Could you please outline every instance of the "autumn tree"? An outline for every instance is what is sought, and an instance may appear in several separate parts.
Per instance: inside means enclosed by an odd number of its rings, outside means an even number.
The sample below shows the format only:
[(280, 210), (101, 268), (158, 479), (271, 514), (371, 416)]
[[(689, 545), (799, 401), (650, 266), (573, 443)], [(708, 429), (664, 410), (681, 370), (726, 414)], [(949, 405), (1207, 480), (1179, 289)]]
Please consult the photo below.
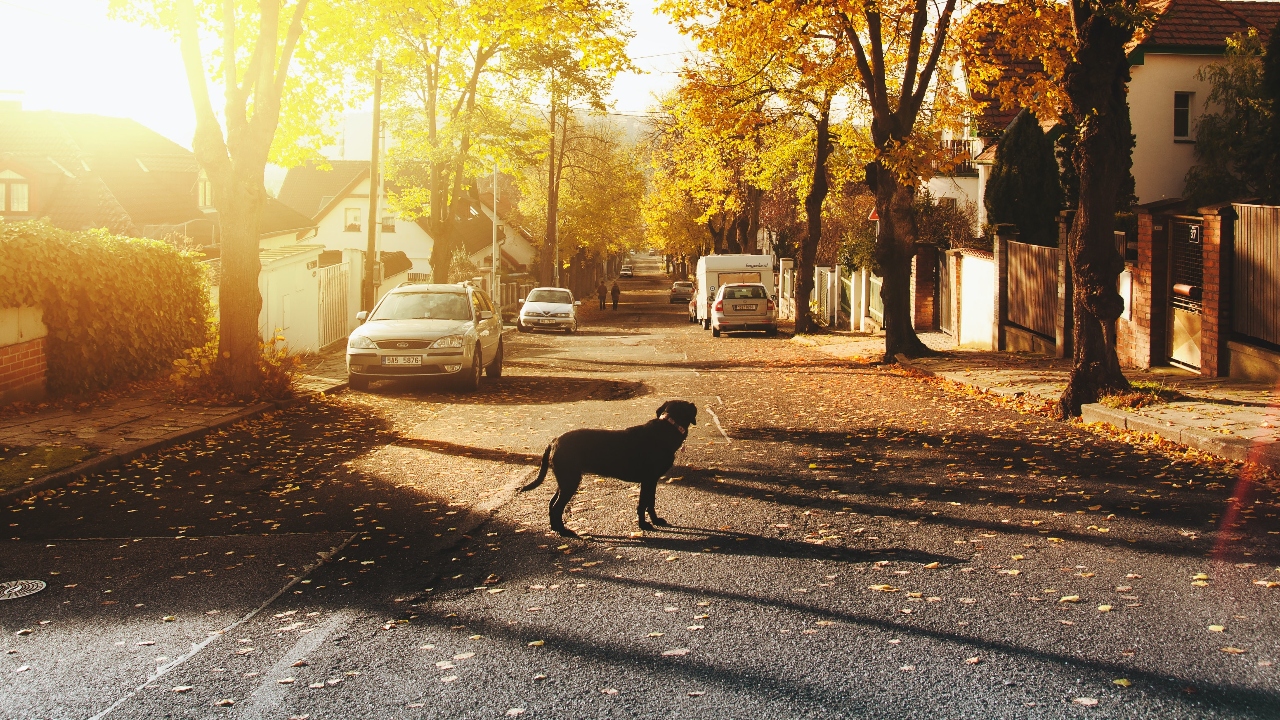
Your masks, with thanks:
[[(255, 393), (261, 381), (260, 360), (259, 226), (267, 195), (264, 184), (265, 165), (272, 159), (295, 159), (306, 146), (303, 137), (320, 138), (318, 107), (342, 108), (332, 97), (347, 56), (330, 45), (333, 29), (316, 18), (333, 7), (305, 0), (252, 2), (248, 0), (167, 0), (163, 2), (111, 0), (115, 15), (168, 30), (177, 36), (195, 111), (196, 129), (192, 144), (196, 159), (213, 186), (213, 203), (218, 212), (222, 278), (219, 291), (220, 326), (218, 371), (231, 392), (244, 397)], [(211, 84), (221, 92), (221, 110), (216, 109)], [(295, 59), (303, 60), (300, 72), (294, 72)]]
[[(1155, 17), (1140, 0), (1073, 0), (1065, 5), (1048, 0), (1007, 0), (985, 6), (977, 34), (989, 34), (991, 47), (1016, 59), (1043, 61), (1042, 77), (1029, 83), (1061, 87), (1061, 114), (1075, 140), (1070, 155), (1078, 200), (1066, 243), (1073, 283), (1073, 366), (1058, 408), (1064, 416), (1078, 416), (1082, 405), (1095, 401), (1102, 394), (1130, 387), (1121, 371), (1116, 350), (1116, 322), (1123, 310), (1123, 300), (1116, 288), (1125, 263), (1114, 242), (1115, 216), (1126, 196), (1132, 165), (1132, 135), (1126, 87), (1130, 78), (1126, 47)], [(1014, 99), (1008, 91), (1000, 98), (1007, 104)]]

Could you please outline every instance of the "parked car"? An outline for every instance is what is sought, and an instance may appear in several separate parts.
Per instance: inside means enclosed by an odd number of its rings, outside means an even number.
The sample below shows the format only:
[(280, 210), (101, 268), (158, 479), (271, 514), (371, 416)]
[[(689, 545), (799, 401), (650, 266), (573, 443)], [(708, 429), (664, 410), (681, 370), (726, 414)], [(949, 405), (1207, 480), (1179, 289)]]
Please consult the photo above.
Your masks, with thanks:
[(778, 333), (775, 302), (769, 296), (766, 286), (759, 283), (733, 283), (722, 285), (715, 298), (711, 320), (711, 328), (713, 337), (720, 337), (723, 331), (752, 330), (763, 331), (770, 335)]
[(575, 309), (581, 305), (581, 301), (575, 301), (571, 292), (566, 289), (554, 287), (539, 287), (531, 290), (526, 298), (519, 300), (520, 308), (516, 321), (517, 330), (524, 332), (534, 329), (563, 330), (569, 333), (576, 331), (578, 324)]
[(631, 265), (623, 265), (620, 270), (619, 275), (621, 277), (630, 278), (634, 276), (633, 269)]
[(694, 284), (690, 281), (675, 281), (672, 286), (670, 292), (670, 303), (683, 302), (687, 303), (694, 296)]
[(446, 376), (458, 381), (463, 389), (473, 391), (479, 386), (482, 370), (492, 378), (501, 377), (503, 360), (502, 323), (489, 298), (479, 289), (464, 285), (420, 284), (405, 283), (388, 292), (371, 311), (358, 313), (357, 318), (362, 324), (349, 336), (346, 356), (350, 389), (365, 392), (372, 380), (402, 377)]
[(771, 289), (774, 285), (774, 258), (769, 255), (736, 254), (702, 256), (698, 261), (695, 276), (698, 319), (703, 325), (704, 329), (710, 329), (712, 320), (711, 306), (721, 286), (736, 283), (757, 283)]

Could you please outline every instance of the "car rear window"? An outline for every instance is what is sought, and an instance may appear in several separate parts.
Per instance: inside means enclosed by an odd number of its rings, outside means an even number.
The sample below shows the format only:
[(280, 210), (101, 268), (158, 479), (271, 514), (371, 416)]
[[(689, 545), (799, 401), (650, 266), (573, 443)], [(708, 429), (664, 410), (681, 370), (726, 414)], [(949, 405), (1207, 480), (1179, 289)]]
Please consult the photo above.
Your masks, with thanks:
[(725, 299), (739, 300), (744, 299), (764, 299), (766, 296), (764, 288), (759, 286), (741, 286), (739, 287), (729, 287), (725, 289), (724, 294)]
[(467, 320), (471, 319), (470, 304), (465, 294), (461, 293), (439, 292), (426, 293), (422, 292), (388, 294), (382, 301), (369, 319), (374, 320), (401, 320), (422, 319)]
[(691, 289), (694, 285), (690, 282), (676, 282), (673, 287), (680, 289)]
[(572, 296), (570, 292), (566, 290), (542, 289), (538, 289), (530, 292), (526, 302), (572, 304)]

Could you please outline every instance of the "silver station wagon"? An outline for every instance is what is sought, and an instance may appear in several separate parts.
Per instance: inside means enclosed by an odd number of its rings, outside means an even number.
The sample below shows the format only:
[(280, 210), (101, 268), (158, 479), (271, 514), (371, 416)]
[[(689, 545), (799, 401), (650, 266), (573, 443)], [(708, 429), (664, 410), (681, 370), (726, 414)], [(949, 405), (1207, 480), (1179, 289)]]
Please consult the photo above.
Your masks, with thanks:
[(346, 354), (350, 389), (365, 392), (372, 380), (411, 377), (447, 376), (456, 380), (462, 389), (470, 391), (479, 387), (482, 370), (492, 378), (500, 377), (503, 363), (502, 321), (486, 294), (479, 289), (464, 285), (418, 284), (405, 283), (387, 293), (369, 313), (361, 312), (356, 317), (363, 322), (349, 337)]

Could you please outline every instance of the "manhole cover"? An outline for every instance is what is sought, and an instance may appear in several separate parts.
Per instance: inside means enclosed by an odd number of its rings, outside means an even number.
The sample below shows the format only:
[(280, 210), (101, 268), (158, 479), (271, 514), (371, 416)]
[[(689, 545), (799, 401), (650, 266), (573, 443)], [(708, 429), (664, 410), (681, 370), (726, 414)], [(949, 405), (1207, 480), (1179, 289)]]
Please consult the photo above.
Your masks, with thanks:
[(46, 588), (46, 583), (38, 580), (18, 580), (0, 583), (0, 599), (6, 600), (19, 598), (31, 595), (40, 592)]

